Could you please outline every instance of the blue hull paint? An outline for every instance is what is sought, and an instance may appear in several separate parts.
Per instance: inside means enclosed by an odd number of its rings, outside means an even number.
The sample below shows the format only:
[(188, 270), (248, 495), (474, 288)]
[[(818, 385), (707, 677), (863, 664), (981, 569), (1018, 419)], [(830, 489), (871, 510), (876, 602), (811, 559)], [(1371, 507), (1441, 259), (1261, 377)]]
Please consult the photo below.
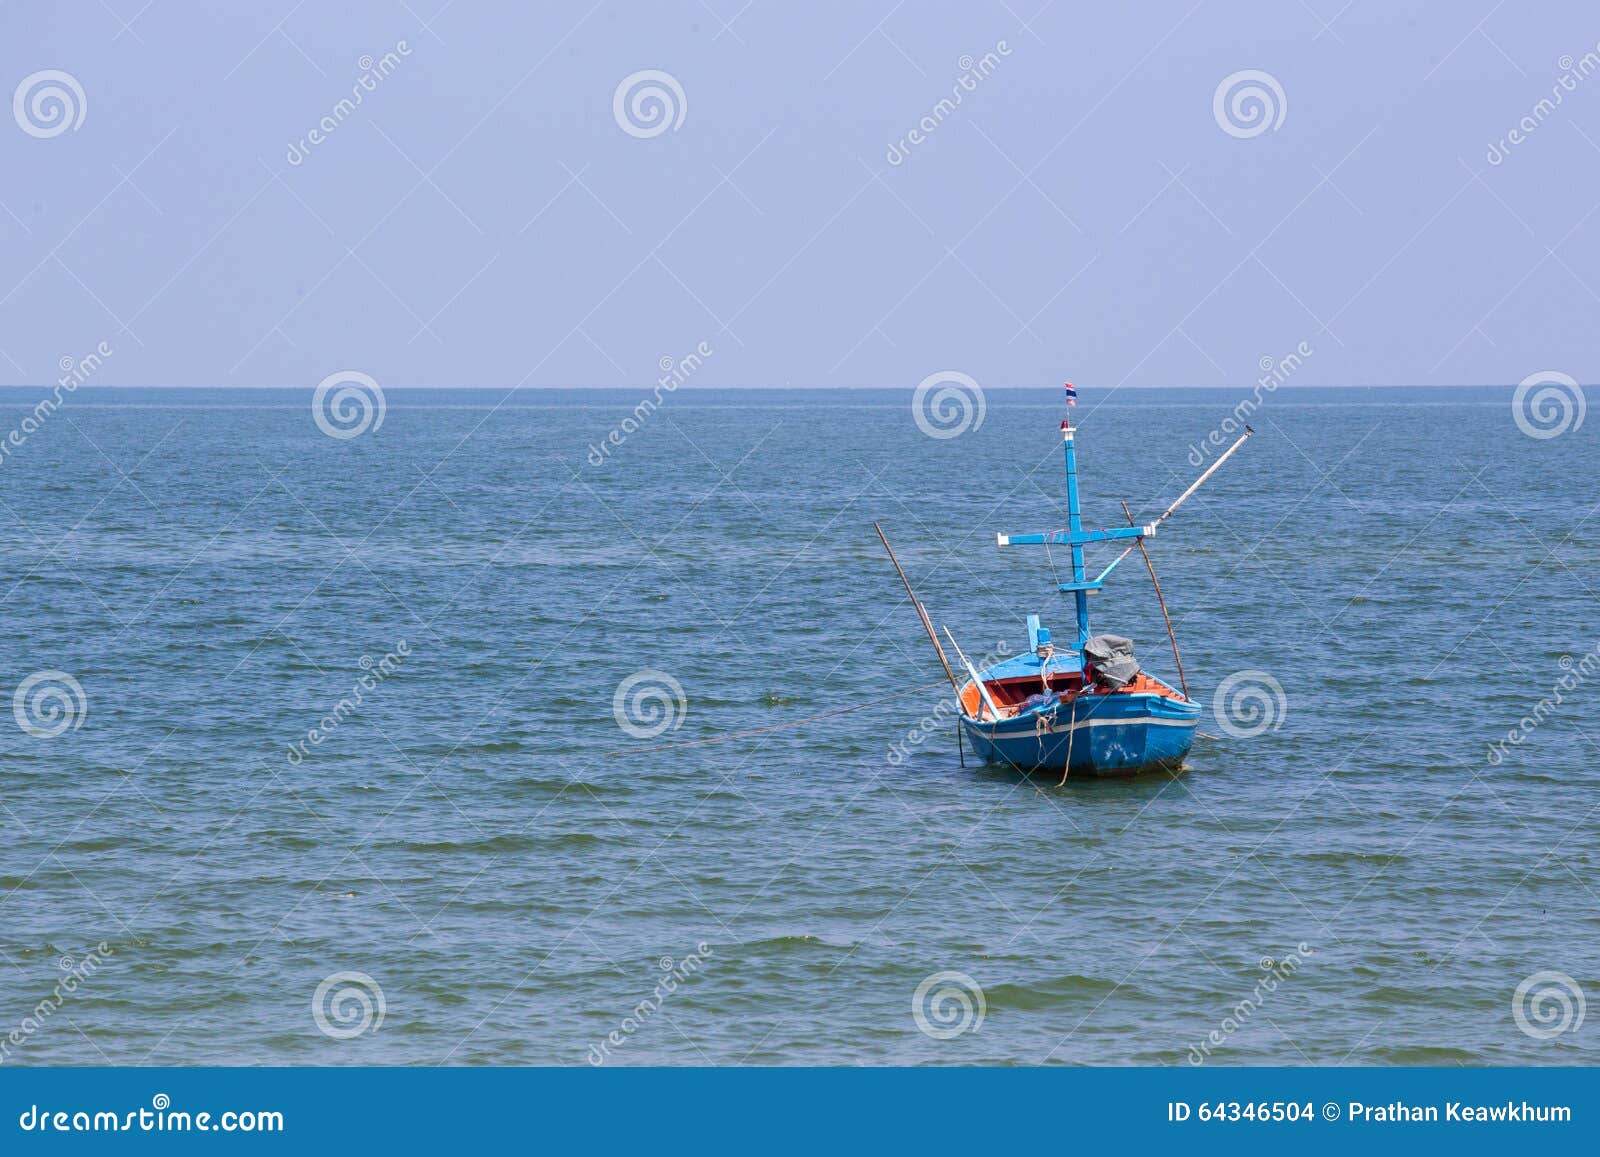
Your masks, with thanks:
[(1178, 767), (1191, 747), (1201, 711), (1199, 704), (1152, 694), (1081, 695), (1070, 703), (1058, 703), (1044, 710), (994, 722), (962, 717), (962, 726), (976, 754), (984, 761), (1025, 770), (1069, 771), (1069, 775), (1126, 776), (1146, 770)]

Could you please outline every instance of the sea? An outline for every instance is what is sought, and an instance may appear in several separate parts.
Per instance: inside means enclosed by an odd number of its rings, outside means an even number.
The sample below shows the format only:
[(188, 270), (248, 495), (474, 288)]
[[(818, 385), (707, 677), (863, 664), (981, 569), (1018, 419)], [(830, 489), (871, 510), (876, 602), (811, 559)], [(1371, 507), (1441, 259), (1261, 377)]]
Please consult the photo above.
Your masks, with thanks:
[[(404, 390), (315, 398), (311, 390), (5, 388), (0, 409), (0, 1065), (1579, 1065), (1600, 1053), (1600, 721), (1600, 424), (1579, 392), (1540, 398), (1499, 388), (1082, 389), (1074, 418), (1086, 525), (1156, 518), (1250, 425), (1255, 433), (1148, 541), (1202, 732), (1181, 772), (1096, 782), (982, 766), (961, 745), (939, 661), (872, 526), (880, 523), (926, 611), (976, 661), (1025, 649), (1027, 614), (1072, 638), (1065, 551), (997, 546), (996, 535), (1065, 527), (1060, 390), (964, 390), (900, 390)], [(1092, 629), (1131, 637), (1147, 670), (1179, 678), (1149, 574), (1135, 551), (1091, 600)]]

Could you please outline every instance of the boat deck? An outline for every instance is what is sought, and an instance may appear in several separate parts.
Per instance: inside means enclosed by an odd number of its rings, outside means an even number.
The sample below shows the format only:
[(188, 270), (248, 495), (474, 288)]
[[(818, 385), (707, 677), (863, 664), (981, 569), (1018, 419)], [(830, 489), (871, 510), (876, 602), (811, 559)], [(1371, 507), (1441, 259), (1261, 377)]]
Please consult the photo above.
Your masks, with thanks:
[[(1029, 698), (1044, 691), (1047, 682), (1049, 691), (1062, 695), (1063, 702), (1097, 698), (1102, 696), (1153, 695), (1188, 702), (1181, 693), (1164, 682), (1142, 671), (1128, 684), (1114, 691), (1103, 691), (1090, 687), (1085, 689), (1081, 671), (1063, 671), (1050, 674), (1047, 680), (1039, 675), (984, 680), (984, 687), (1004, 718), (1014, 717)], [(960, 699), (963, 713), (975, 721), (988, 715), (977, 686), (969, 679), (960, 689)]]

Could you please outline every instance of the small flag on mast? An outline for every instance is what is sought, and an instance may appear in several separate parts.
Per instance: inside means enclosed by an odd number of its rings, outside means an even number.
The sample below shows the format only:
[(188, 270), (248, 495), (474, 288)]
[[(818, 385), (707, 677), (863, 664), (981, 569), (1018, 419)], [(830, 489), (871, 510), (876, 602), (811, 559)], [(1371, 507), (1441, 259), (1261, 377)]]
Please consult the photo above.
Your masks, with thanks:
[(1064, 385), (1066, 399), (1069, 406), (1076, 405), (1077, 392), (1074, 386), (1069, 382)]

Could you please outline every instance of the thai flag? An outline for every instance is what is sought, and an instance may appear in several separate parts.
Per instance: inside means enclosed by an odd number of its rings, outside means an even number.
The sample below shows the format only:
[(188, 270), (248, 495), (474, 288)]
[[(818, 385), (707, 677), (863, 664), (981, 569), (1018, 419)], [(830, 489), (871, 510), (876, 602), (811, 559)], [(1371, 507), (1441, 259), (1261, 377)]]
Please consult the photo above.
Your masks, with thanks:
[(1070, 383), (1065, 383), (1064, 387), (1066, 399), (1069, 406), (1076, 406), (1077, 392), (1074, 386)]

